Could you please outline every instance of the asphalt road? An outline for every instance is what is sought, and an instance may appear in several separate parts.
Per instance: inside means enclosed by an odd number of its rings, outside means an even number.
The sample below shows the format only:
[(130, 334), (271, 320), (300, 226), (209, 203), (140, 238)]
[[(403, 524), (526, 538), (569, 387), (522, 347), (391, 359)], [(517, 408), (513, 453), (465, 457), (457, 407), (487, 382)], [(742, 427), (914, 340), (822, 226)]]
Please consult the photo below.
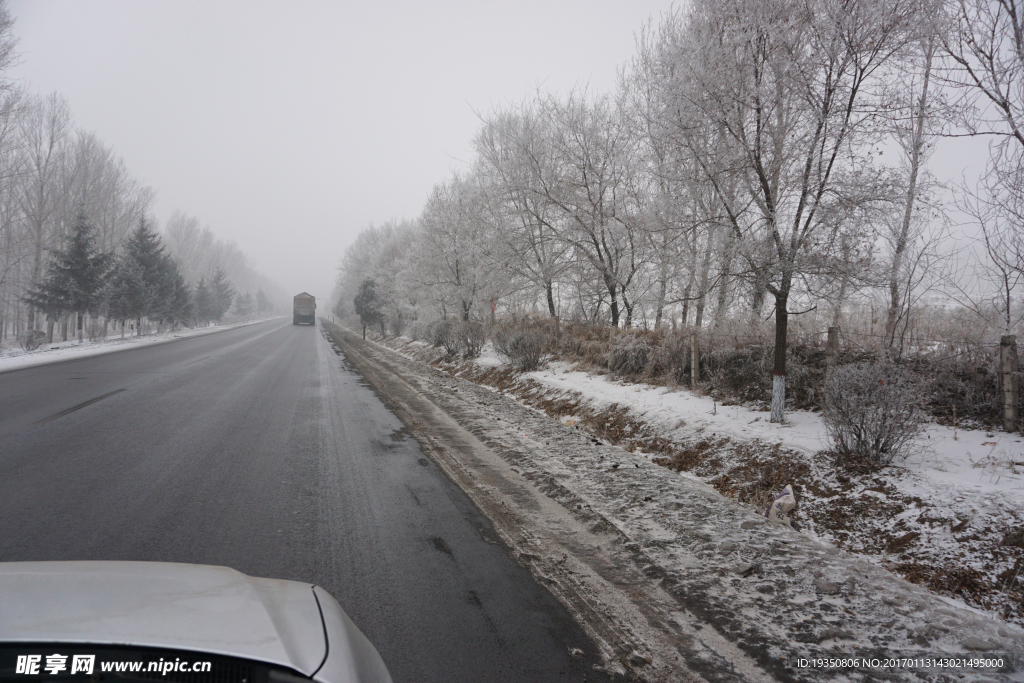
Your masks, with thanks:
[(330, 591), (379, 650), (396, 681), (594, 681), (595, 648), (565, 610), (510, 558), (487, 521), (468, 499), (422, 451), (394, 416), (333, 349), (318, 329), (277, 320), (206, 336), (0, 374), (0, 560), (150, 560), (226, 565), (251, 575), (315, 582)]

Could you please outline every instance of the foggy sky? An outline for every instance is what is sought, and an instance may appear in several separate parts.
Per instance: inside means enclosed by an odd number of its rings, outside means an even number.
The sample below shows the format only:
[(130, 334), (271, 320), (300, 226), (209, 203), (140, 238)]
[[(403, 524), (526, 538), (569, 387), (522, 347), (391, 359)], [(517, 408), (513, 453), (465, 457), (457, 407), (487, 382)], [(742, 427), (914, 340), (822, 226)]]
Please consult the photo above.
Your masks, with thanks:
[(196, 217), (220, 236), (235, 240), (258, 267), (290, 291), (306, 290), (327, 298), (343, 248), (368, 224), (418, 215), (430, 188), (471, 156), (470, 143), (479, 123), (476, 113), (522, 99), (538, 88), (561, 91), (586, 82), (595, 91), (612, 91), (618, 68), (634, 54), (634, 36), (647, 20), (670, 8), (669, 0), (596, 0), (504, 2), (211, 2), (9, 0), (22, 58), (10, 74), (36, 93), (60, 92), (68, 99), (76, 125), (93, 132), (123, 157), (133, 175), (156, 190), (155, 216), (162, 224), (176, 208)]
[[(289, 291), (329, 296), (343, 248), (368, 224), (418, 216), (431, 187), (471, 158), (471, 140), (479, 125), (478, 113), (525, 98), (537, 89), (561, 92), (580, 84), (600, 93), (614, 90), (618, 69), (634, 55), (636, 33), (671, 7), (670, 0), (560, 0), (487, 3), (468, 1), (386, 3), (114, 0), (9, 0), (22, 58), (10, 74), (36, 93), (60, 92), (68, 99), (76, 124), (95, 133), (124, 158), (132, 174), (156, 190), (155, 216), (162, 224), (176, 208), (196, 217), (220, 236), (235, 240), (259, 268)], [(976, 174), (984, 164), (987, 140), (942, 140), (928, 167), (941, 180), (953, 183)]]

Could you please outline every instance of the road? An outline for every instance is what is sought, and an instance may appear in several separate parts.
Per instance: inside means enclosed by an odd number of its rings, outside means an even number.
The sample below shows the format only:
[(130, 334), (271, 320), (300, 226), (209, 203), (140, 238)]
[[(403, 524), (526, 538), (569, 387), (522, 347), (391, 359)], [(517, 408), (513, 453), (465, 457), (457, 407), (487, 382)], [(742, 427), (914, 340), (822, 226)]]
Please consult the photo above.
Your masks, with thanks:
[(329, 590), (380, 651), (396, 681), (594, 681), (595, 648), (561, 605), (510, 558), (485, 517), (423, 452), (398, 420), (316, 329), (276, 320), (205, 336), (0, 374), (0, 560), (148, 560), (227, 565), (248, 574), (317, 583)]

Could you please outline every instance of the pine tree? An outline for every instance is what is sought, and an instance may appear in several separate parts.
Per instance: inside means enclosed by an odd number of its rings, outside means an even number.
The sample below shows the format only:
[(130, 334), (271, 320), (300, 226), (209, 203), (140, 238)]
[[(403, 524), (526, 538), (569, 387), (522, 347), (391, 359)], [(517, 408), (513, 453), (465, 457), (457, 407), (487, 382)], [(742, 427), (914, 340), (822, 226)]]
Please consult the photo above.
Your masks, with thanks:
[(173, 294), (168, 313), (168, 319), (172, 325), (172, 331), (178, 323), (186, 324), (192, 316), (193, 303), (192, 302), (192, 294), (183, 277), (175, 265), (174, 274)]
[(159, 235), (149, 227), (143, 217), (126, 242), (122, 262), (134, 264), (126, 267), (133, 275), (141, 276), (141, 282), (136, 292), (127, 298), (132, 302), (130, 317), (136, 318), (136, 333), (141, 336), (141, 322), (143, 317), (158, 317), (161, 313), (159, 305), (161, 295), (167, 296), (168, 290), (166, 284), (166, 256)]
[(260, 287), (256, 295), (255, 304), (257, 313), (262, 314), (270, 312), (273, 310), (273, 306)]
[(383, 315), (380, 296), (378, 294), (375, 281), (368, 277), (361, 284), (359, 291), (353, 300), (355, 311), (359, 315), (363, 328), (363, 336), (365, 340), (366, 327), (379, 323), (383, 324)]
[(121, 322), (123, 339), (125, 322), (130, 319), (140, 319), (149, 302), (147, 287), (141, 265), (129, 258), (122, 257), (118, 262), (107, 288), (107, 315), (112, 319)]
[(63, 313), (72, 313), (76, 314), (79, 343), (82, 343), (84, 317), (86, 313), (95, 313), (102, 303), (104, 287), (110, 272), (111, 255), (96, 250), (93, 229), (84, 214), (79, 214), (70, 233), (65, 240), (65, 248), (54, 252), (44, 280), (31, 289), (25, 298), (29, 304), (53, 318)]
[(247, 320), (250, 315), (254, 312), (254, 300), (251, 294), (245, 293), (235, 297), (235, 313), (241, 317)]
[(211, 318), (220, 321), (230, 308), (235, 294), (235, 292), (227, 280), (223, 271), (218, 267), (210, 283), (211, 303), (209, 311)]

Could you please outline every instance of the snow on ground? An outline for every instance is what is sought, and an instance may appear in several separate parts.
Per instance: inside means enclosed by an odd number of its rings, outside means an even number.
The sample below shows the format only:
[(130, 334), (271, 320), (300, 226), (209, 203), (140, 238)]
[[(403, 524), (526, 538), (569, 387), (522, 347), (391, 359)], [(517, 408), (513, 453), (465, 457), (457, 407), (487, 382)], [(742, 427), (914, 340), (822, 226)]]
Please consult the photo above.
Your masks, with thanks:
[(1024, 443), (1018, 434), (927, 425), (908, 459), (874, 474), (845, 473), (828, 455), (829, 437), (818, 413), (789, 410), (785, 424), (770, 424), (768, 412), (744, 405), (727, 405), (689, 390), (621, 381), (607, 374), (583, 371), (566, 362), (551, 362), (538, 371), (515, 376), (487, 344), (480, 358), (472, 362), (448, 361), (426, 344), (404, 340), (388, 344), (461, 377), (492, 386), (561, 420), (562, 424), (581, 426), (648, 459), (715, 487), (719, 492), (761, 510), (774, 491), (790, 482), (798, 492), (797, 520), (806, 536), (833, 544), (955, 600), (1024, 625)]
[[(931, 430), (923, 440), (943, 442), (883, 478), (840, 473), (823, 454), (821, 422), (813, 413), (795, 413), (789, 427), (764, 424), (767, 413), (721, 404), (689, 392), (620, 382), (555, 363), (538, 372), (519, 376), (485, 355), (481, 364), (445, 359), (442, 353), (422, 343), (388, 339), (383, 344), (404, 356), (403, 376), (537, 487), (598, 532), (616, 534), (643, 573), (679, 602), (649, 624), (673, 630), (687, 667), (717, 677), (739, 663), (753, 663), (771, 678), (782, 680), (1022, 680), (1019, 668), (1007, 673), (922, 670), (916, 665), (857, 671), (847, 665), (801, 666), (798, 657), (921, 657), (973, 652), (1024, 652), (1024, 630), (1000, 619), (1006, 606), (980, 590), (965, 605), (960, 584), (977, 577), (968, 571), (984, 554), (1021, 557), (1020, 548), (992, 542), (993, 534), (1020, 528), (1003, 517), (1020, 513), (1018, 492), (1000, 478), (998, 461), (980, 463), (973, 450), (995, 437), (955, 434)], [(777, 487), (779, 471), (803, 492), (797, 519), (804, 524), (804, 534), (758, 517), (737, 484), (746, 470), (758, 496)], [(913, 581), (917, 562), (945, 568), (936, 575), (947, 584), (914, 581), (945, 595), (908, 584), (882, 568), (894, 570)], [(542, 575), (556, 576), (560, 559), (537, 550)], [(639, 581), (623, 583), (640, 601), (662, 604)], [(678, 474), (670, 464), (675, 458), (688, 463)], [(964, 517), (948, 519), (952, 505)], [(427, 372), (425, 362), (441, 372)]]
[(260, 322), (267, 319), (195, 328), (189, 328), (137, 336), (126, 335), (122, 340), (119, 333), (95, 341), (85, 340), (80, 344), (77, 340), (73, 340), (44, 344), (34, 351), (26, 351), (18, 347), (0, 347), (0, 373), (44, 364), (97, 355), (162, 343), (181, 338), (200, 336)]
[[(573, 370), (568, 363), (557, 362), (524, 376), (558, 390), (579, 392), (597, 405), (619, 404), (670, 432), (684, 430), (689, 433), (704, 433), (746, 440), (758, 439), (765, 443), (778, 444), (812, 454), (831, 447), (824, 424), (818, 414), (806, 411), (789, 411), (783, 425), (769, 423), (768, 414), (739, 405), (724, 406), (707, 396), (699, 396), (687, 389), (670, 389), (642, 384), (629, 384), (613, 381), (609, 377)], [(1024, 442), (1019, 434), (978, 430), (965, 430), (930, 424), (910, 458), (896, 466), (914, 475), (912, 479), (901, 479), (901, 487), (918, 494), (929, 491), (954, 490), (973, 497), (991, 495), (1008, 497), (1024, 509)]]

